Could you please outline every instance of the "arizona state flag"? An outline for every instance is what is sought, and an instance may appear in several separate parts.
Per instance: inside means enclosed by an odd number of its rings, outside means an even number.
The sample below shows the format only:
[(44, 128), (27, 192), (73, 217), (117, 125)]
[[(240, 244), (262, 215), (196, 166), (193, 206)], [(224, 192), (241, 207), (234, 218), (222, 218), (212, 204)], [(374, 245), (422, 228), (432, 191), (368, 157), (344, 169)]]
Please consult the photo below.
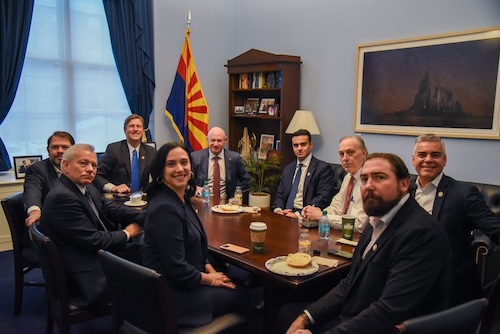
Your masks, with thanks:
[(195, 151), (208, 147), (206, 136), (208, 132), (209, 108), (206, 102), (197, 74), (194, 59), (191, 52), (190, 39), (189, 41), (190, 30), (186, 29), (184, 43), (173, 85), (169, 96), (166, 103), (166, 109), (165, 114), (170, 119), (175, 130), (181, 141), (185, 144), (189, 151)]

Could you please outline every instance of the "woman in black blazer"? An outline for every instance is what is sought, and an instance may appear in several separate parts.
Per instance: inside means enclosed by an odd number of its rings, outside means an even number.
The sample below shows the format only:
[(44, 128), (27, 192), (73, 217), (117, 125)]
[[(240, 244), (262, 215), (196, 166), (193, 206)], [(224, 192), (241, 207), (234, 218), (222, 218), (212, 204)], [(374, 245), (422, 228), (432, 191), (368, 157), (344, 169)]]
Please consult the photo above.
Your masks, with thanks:
[(207, 259), (207, 239), (203, 226), (191, 204), (190, 199), (196, 188), (191, 167), (191, 156), (183, 144), (171, 142), (162, 146), (156, 154), (151, 170), (152, 181), (147, 189), (149, 204), (147, 209), (145, 225), (144, 265), (153, 269), (165, 276), (174, 296), (179, 326), (200, 326), (210, 323), (215, 316), (237, 310), (244, 310), (247, 298), (245, 290), (238, 288), (223, 272), (217, 272)]

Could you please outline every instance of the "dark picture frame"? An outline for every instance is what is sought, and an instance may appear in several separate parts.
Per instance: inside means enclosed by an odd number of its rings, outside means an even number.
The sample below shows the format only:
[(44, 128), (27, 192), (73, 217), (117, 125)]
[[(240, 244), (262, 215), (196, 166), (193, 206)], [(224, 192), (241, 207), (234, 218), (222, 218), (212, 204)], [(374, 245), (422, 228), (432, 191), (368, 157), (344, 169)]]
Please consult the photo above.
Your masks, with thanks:
[(260, 99), (258, 98), (247, 98), (247, 99), (244, 106), (244, 112), (247, 114), (251, 114), (255, 115), (258, 111), (259, 109), (259, 105)]
[(268, 112), (268, 107), (275, 104), (276, 99), (274, 98), (262, 98), (260, 102), (259, 111), (260, 114), (267, 114)]
[(28, 168), (33, 164), (37, 162), (42, 160), (42, 155), (31, 155), (27, 156), (17, 156), (13, 157), (13, 162), (15, 174), (16, 179), (24, 179)]
[(406, 135), (419, 135), (425, 133), (434, 133), (444, 137), (491, 139), (500, 140), (500, 85), (497, 80), (500, 76), (500, 26), (487, 29), (402, 40), (359, 45), (357, 49), (357, 63), (354, 132)]

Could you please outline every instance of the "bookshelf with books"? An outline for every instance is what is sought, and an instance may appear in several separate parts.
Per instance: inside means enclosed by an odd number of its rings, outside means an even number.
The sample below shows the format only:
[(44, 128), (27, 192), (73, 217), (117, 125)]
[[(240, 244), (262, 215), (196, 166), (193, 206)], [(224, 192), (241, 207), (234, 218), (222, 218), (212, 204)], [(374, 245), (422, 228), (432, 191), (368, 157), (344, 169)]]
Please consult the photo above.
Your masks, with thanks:
[[(274, 54), (254, 49), (252, 49), (228, 61), (226, 65), (229, 77), (229, 105), (228, 109), (229, 121), (229, 131), (228, 138), (230, 150), (238, 151), (238, 143), (242, 137), (244, 127), (248, 128), (248, 134), (255, 134), (257, 141), (255, 149), (259, 148), (261, 135), (273, 135), (275, 140), (281, 143), (279, 150), (281, 158), (281, 166), (283, 167), (294, 159), (291, 143), (291, 136), (284, 133), (296, 110), (300, 109), (300, 71), (301, 61), (299, 56), (283, 55)], [(275, 142), (272, 148), (276, 149)]]

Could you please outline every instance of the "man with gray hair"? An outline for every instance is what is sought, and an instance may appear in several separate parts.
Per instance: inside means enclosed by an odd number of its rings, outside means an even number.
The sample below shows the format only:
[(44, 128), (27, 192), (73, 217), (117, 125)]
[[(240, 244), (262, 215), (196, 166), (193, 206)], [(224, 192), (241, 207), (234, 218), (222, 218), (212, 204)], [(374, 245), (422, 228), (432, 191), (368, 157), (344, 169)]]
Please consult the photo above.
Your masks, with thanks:
[[(110, 302), (106, 290), (106, 281), (96, 253), (100, 249), (108, 250), (132, 261), (140, 263), (142, 259), (142, 245), (127, 242), (132, 238), (142, 233), (145, 216), (143, 211), (119, 205), (113, 202), (104, 201), (99, 191), (92, 185), (97, 167), (97, 159), (93, 146), (86, 144), (75, 144), (66, 150), (62, 159), (61, 168), (63, 173), (45, 199), (39, 230), (52, 239), (59, 250), (65, 264), (69, 282), (70, 303), (78, 307), (96, 307), (105, 305)], [(125, 227), (120, 231), (117, 227), (118, 223)]]
[(319, 220), (322, 214), (322, 210), (327, 210), (330, 223), (334, 229), (342, 229), (341, 215), (346, 214), (350, 214), (356, 216), (355, 225), (355, 230), (360, 233), (363, 232), (368, 217), (364, 211), (361, 195), (361, 181), (360, 177), (361, 169), (368, 154), (366, 146), (363, 139), (359, 136), (355, 135), (349, 135), (341, 138), (339, 142), (339, 157), (343, 168), (347, 173), (344, 178), (339, 192), (334, 196), (329, 206), (323, 209), (315, 206), (308, 205), (302, 211), (302, 215), (304, 219), (313, 220)]
[(434, 134), (423, 134), (416, 139), (412, 157), (412, 163), (418, 175), (416, 179), (412, 184), (412, 193), (417, 201), (426, 211), (437, 219), (445, 229), (451, 245), (453, 258), (452, 265), (452, 282), (450, 298), (450, 307), (484, 296), (473, 256), (470, 237), (473, 229), (479, 229), (498, 245), (500, 241), (500, 221), (488, 207), (476, 187), (467, 183), (457, 181), (443, 173), (447, 160), (445, 145), (441, 138)]

